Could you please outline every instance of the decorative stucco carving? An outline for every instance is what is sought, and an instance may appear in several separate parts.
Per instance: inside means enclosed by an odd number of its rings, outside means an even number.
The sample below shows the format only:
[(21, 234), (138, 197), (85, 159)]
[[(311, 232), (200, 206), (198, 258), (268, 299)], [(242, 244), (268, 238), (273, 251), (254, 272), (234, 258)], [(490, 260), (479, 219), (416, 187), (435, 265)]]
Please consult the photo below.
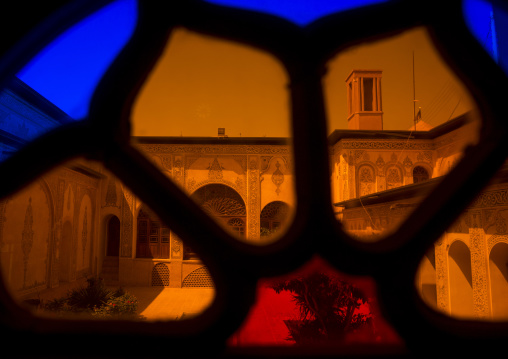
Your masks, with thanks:
[(23, 268), (24, 272), (23, 277), (23, 289), (26, 285), (26, 273), (27, 275), (28, 262), (34, 239), (33, 222), (32, 198), (30, 197), (25, 213), (24, 224), (23, 230), (21, 236), (21, 244), (23, 256)]
[(395, 150), (432, 150), (435, 148), (434, 144), (432, 140), (415, 140), (411, 141), (403, 140), (350, 140), (345, 139), (341, 140), (343, 149), (372, 149)]
[(273, 173), (271, 178), (273, 183), (275, 184), (276, 188), (275, 192), (276, 192), (278, 196), (280, 193), (280, 187), (283, 182), (284, 182), (284, 175), (280, 169), (280, 164), (278, 160), (275, 165), (276, 166), (276, 170)]
[(285, 155), (290, 154), (290, 146), (252, 145), (183, 145), (161, 144), (138, 144), (139, 148), (144, 152), (161, 154), (165, 153), (182, 154), (180, 153), (197, 154), (264, 154)]
[(83, 259), (83, 263), (85, 263), (85, 259), (86, 247), (88, 236), (87, 209), (88, 209), (87, 206), (85, 206), (84, 213), (81, 237), (82, 239), (82, 249)]
[(376, 165), (378, 168), (379, 169), (383, 168), (385, 164), (385, 162), (382, 156), (380, 155), (379, 155), (376, 161)]
[(175, 182), (179, 185), (182, 186), (184, 182), (184, 157), (182, 156), (176, 156), (174, 157), (173, 168), (173, 173), (172, 177)]
[(108, 181), (107, 189), (105, 199), (105, 206), (103, 207), (118, 207), (117, 202), (117, 193), (116, 182), (114, 178), (110, 177)]
[(446, 241), (443, 238), (447, 235), (443, 235), (435, 244), (435, 253), (436, 275), (437, 306), (437, 308), (441, 310), (446, 313), (449, 313), (450, 310), (449, 305), (449, 295), (448, 272), (448, 266), (447, 259), (448, 257)]
[(490, 207), (504, 205), (508, 205), (508, 189), (496, 189), (498, 190), (485, 191), (480, 193), (476, 199), (472, 202), (470, 206), (471, 208), (484, 207)]
[(418, 152), (417, 157), (417, 161), (420, 162), (428, 162), (428, 163), (432, 162), (432, 152), (430, 151), (426, 151), (422, 152)]
[(260, 235), (260, 226), (259, 221), (260, 215), (259, 211), (260, 203), (259, 205), (260, 197), (259, 190), (260, 186), (259, 177), (260, 173), (259, 166), (259, 156), (249, 156), (248, 160), (249, 165), (248, 174), (248, 211), (247, 215), (248, 231), (248, 238), (257, 239)]
[(122, 189), (123, 195), (121, 212), (122, 222), (122, 234), (120, 238), (120, 257), (131, 257), (132, 253), (133, 226), (133, 219), (135, 207), (135, 198), (128, 188), (125, 187)]
[(208, 179), (211, 181), (219, 181), (223, 179), (223, 172), (222, 172), (224, 168), (219, 162), (217, 157), (216, 156), (207, 168), (208, 170)]
[(487, 264), (485, 251), (486, 251), (485, 233), (482, 224), (481, 211), (472, 211), (470, 214), (472, 218), (472, 227), (469, 232), (470, 236), (471, 265), (472, 273), (473, 300), (474, 306), (474, 316), (481, 318), (486, 318), (490, 315), (488, 288)]

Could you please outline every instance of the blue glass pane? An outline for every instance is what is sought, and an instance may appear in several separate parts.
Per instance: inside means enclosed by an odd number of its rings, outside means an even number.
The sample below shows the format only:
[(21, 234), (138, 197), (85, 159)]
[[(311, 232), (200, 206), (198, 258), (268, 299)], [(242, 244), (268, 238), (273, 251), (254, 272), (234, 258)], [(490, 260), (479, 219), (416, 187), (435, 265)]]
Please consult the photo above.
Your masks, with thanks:
[(508, 73), (508, 24), (507, 26), (508, 15), (498, 7), (493, 6), (490, 2), (481, 0), (463, 0), (463, 12), (466, 23), (472, 33), (478, 41), (495, 61)]
[(205, 0), (208, 2), (220, 5), (267, 13), (284, 18), (300, 26), (304, 26), (324, 16), (334, 13), (360, 7), (390, 1), (388, 0), (330, 0), (326, 1), (304, 0), (212, 0)]
[(135, 28), (137, 17), (137, 0), (117, 0), (91, 15), (75, 25), (57, 38), (28, 63), (16, 76), (21, 80), (74, 119), (80, 119), (87, 116), (89, 104), (95, 88), (104, 73), (131, 36)]
[(15, 77), (0, 93), (0, 161), (2, 161), (15, 152), (27, 142), (56, 127), (64, 123), (73, 121), (74, 120), (58, 108), (20, 80)]

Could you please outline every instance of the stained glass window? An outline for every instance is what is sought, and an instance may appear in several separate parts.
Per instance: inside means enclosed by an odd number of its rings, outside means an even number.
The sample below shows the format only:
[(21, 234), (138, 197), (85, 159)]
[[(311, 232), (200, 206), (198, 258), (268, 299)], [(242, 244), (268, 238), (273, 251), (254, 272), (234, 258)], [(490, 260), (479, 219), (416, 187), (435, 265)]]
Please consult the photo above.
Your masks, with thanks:
[[(8, 291), (0, 287), (2, 302), (9, 310), (3, 310), (2, 323), (10, 334), (32, 344), (21, 354), (40, 354), (43, 350), (80, 349), (80, 355), (94, 354), (99, 346), (106, 353), (132, 353), (132, 346), (118, 346), (136, 335), (164, 337), (165, 344), (157, 354), (221, 354), (231, 336), (247, 318), (255, 303), (257, 284), (263, 278), (286, 274), (318, 257), (334, 269), (357, 275), (368, 275), (376, 282), (376, 297), (388, 319), (404, 342), (388, 347), (352, 346), (346, 353), (357, 351), (372, 354), (477, 354), (504, 349), (508, 332), (506, 324), (451, 319), (422, 304), (413, 285), (418, 264), (442, 233), (472, 201), (477, 207), (467, 219), (472, 243), (481, 236), (480, 220), (488, 218), (497, 232), (505, 233), (502, 215), (482, 210), (481, 205), (499, 197), (475, 197), (507, 158), (505, 112), (493, 88), (506, 88), (507, 79), (495, 64), (474, 52), (465, 59), (460, 39), (472, 45), (456, 20), (461, 11), (455, 2), (442, 3), (443, 13), (456, 16), (448, 19), (439, 12), (412, 13), (404, 18), (396, 10), (408, 10), (405, 2), (382, 2), (358, 8), (343, 22), (314, 23), (310, 28), (290, 26), (286, 22), (272, 19), (269, 36), (261, 32), (266, 18), (257, 12), (237, 11), (231, 2), (228, 9), (211, 2), (175, 2), (169, 5), (141, 2), (139, 41), (128, 42), (136, 49), (149, 49), (134, 61), (122, 57), (117, 63), (104, 65), (85, 88), (95, 88), (69, 107), (69, 118), (79, 119), (87, 116), (88, 103), (92, 95), (102, 101), (102, 112), (93, 112), (89, 120), (78, 126), (64, 116), (62, 130), (44, 135), (0, 164), (3, 180), (0, 190), (0, 229), (12, 224), (6, 220), (7, 197), (53, 166), (74, 155), (83, 154), (100, 161), (148, 205), (203, 257), (203, 265), (179, 274), (186, 286), (216, 285), (218, 295), (214, 303), (197, 320), (169, 323), (48, 321), (30, 314), (13, 302)], [(296, 195), (295, 220), (278, 244), (261, 249), (234, 240), (203, 212), (198, 205), (129, 143), (129, 112), (134, 97), (129, 87), (138, 90), (160, 52), (174, 23), (161, 14), (166, 14), (179, 25), (213, 36), (223, 37), (265, 49), (279, 58), (288, 72), (294, 148)], [(421, 203), (395, 233), (375, 243), (353, 243), (336, 218), (340, 215), (330, 203), (330, 165), (322, 82), (326, 60), (352, 43), (407, 30), (415, 26), (425, 26), (432, 30), (436, 42), (476, 96), (484, 122), (479, 140), (463, 159), (449, 158), (450, 173)], [(44, 257), (36, 263), (41, 266), (59, 250), (49, 245), (54, 238), (33, 236), (33, 225), (43, 222), (62, 239), (80, 236), (84, 248), (93, 245), (88, 237), (93, 231), (73, 230), (70, 215), (65, 222), (48, 220), (53, 210), (65, 211), (65, 195), (54, 203), (48, 200), (48, 188), (35, 182), (30, 188), (38, 195), (33, 198), (21, 191), (24, 219), (16, 232), (23, 242), (23, 254), (14, 259), (28, 271), (28, 259), (35, 243)], [(428, 260), (429, 270), (445, 257), (458, 275), (450, 290), (453, 302), (467, 296), (468, 309), (457, 313), (465, 319), (485, 298), (474, 297), (472, 283), (484, 285), (470, 270), (478, 261), (477, 252), (470, 251), (462, 241), (455, 241), (446, 255)], [(234, 217), (233, 225), (239, 228), (247, 209), (239, 193), (228, 196), (235, 201), (221, 202), (212, 190), (203, 196), (211, 212)], [(305, 25), (327, 14), (343, 10), (334, 6), (320, 7), (284, 2), (284, 8), (307, 16), (288, 17), (299, 25)], [(376, 185), (374, 158), (359, 157), (369, 164), (347, 178), (361, 195), (370, 193)], [(154, 237), (167, 244), (162, 226), (140, 221), (137, 228), (140, 238), (148, 244)], [(503, 245), (491, 242), (493, 276), (503, 277), (505, 273), (499, 268), (507, 252)], [(23, 289), (32, 289), (50, 277), (39, 274), (34, 280), (24, 273), (9, 272)], [(503, 63), (498, 27), (486, 49), (497, 63)], [(258, 180), (263, 162), (261, 157), (244, 164), (245, 172)], [(152, 272), (151, 280), (165, 286), (175, 277), (164, 270)], [(499, 300), (507, 290), (495, 288), (493, 307), (504, 315), (506, 308)], [(62, 248), (69, 255), (62, 258), (61, 266), (72, 266), (71, 255), (80, 260), (74, 247)], [(311, 346), (308, 352), (330, 354), (329, 347)], [(346, 32), (355, 21), (363, 23), (357, 32)], [(33, 213), (35, 203), (46, 209), (39, 217)], [(300, 347), (294, 347), (287, 352), (295, 356), (303, 355)], [(365, 222), (357, 221), (351, 225), (358, 230), (365, 230)], [(76, 186), (76, 194), (85, 197), (86, 186)], [(48, 184), (63, 194), (65, 187), (55, 182)], [(124, 208), (137, 205), (131, 193)], [(91, 215), (74, 225), (91, 225)], [(3, 144), (12, 144), (16, 140), (4, 134)], [(60, 342), (57, 349), (43, 345), (49, 341)], [(221, 171), (211, 165), (210, 174), (217, 177)], [(2, 246), (2, 259), (10, 253), (8, 246)], [(355, 154), (349, 153), (345, 166), (355, 160)], [(62, 92), (73, 93), (67, 86), (59, 85)], [(241, 8), (253, 10), (253, 6), (244, 2)], [(252, 355), (251, 351), (240, 351), (234, 354)], [(283, 184), (280, 174), (273, 185)], [(83, 340), (97, 344), (82, 347)], [(105, 70), (105, 81), (96, 85)], [(27, 132), (21, 122), (16, 130)], [(100, 174), (89, 171), (93, 178), (101, 178)], [(142, 352), (153, 349), (136, 345)], [(185, 169), (180, 165), (181, 176), (185, 178)], [(261, 224), (252, 222), (245, 227), (253, 227)], [(289, 18), (271, 10), (266, 12)], [(44, 337), (36, 328), (45, 329)], [(349, 10), (354, 2), (345, 2)], [(49, 98), (58, 108), (57, 99)], [(242, 27), (248, 23), (256, 29)], [(65, 343), (59, 341), (65, 333)]]

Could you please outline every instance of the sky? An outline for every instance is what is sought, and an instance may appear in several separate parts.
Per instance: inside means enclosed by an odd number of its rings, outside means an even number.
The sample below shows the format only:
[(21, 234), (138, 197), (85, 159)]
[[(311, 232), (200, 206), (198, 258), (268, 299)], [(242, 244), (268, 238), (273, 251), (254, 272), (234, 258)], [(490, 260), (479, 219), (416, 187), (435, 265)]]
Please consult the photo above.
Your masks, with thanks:
[[(203, 36), (178, 28), (171, 37), (163, 56), (150, 76), (133, 107), (133, 135), (216, 136), (218, 127), (225, 127), (227, 136), (258, 136), (277, 137), (290, 135), (287, 90), (288, 78), (280, 64), (270, 55), (249, 47)], [(417, 105), (422, 108), (423, 121), (436, 125), (469, 109), (473, 106), (461, 85), (440, 61), (423, 31), (411, 31), (392, 39), (350, 49), (330, 61), (328, 76), (323, 80), (330, 131), (347, 127), (346, 118), (345, 78), (352, 69), (379, 69), (383, 71), (382, 90), (385, 129), (408, 129), (413, 123), (412, 57), (414, 52)], [(74, 26), (56, 39), (28, 63), (17, 76), (76, 120), (86, 118), (89, 104), (95, 86), (134, 31), (137, 16), (136, 0), (116, 0)], [(283, 0), (276, 2), (264, 0), (208, 0), (209, 2), (232, 6), (240, 6), (281, 16), (302, 26), (325, 14), (358, 5), (358, 1), (341, 1)], [(464, 0), (465, 17), (474, 34), (494, 57), (495, 49), (488, 44), (493, 39), (489, 24), (491, 6), (480, 0)], [(380, 2), (385, 0), (364, 0), (360, 2)]]
[[(184, 29), (177, 29), (169, 40), (165, 51), (137, 98), (132, 114), (134, 135), (149, 136), (153, 135), (188, 136), (216, 136), (218, 127), (225, 127), (228, 137), (249, 136), (285, 137), (290, 134), (288, 78), (281, 64), (272, 56), (249, 47), (196, 34)], [(384, 129), (406, 130), (413, 125), (413, 52), (417, 106), (422, 108), (422, 120), (434, 126), (469, 110), (474, 106), (462, 85), (440, 59), (433, 47), (424, 29), (417, 29), (380, 42), (354, 47), (332, 59), (329, 63), (329, 72), (323, 80), (329, 131), (347, 128), (346, 89), (345, 79), (353, 69), (382, 69), (382, 96), (384, 116)]]

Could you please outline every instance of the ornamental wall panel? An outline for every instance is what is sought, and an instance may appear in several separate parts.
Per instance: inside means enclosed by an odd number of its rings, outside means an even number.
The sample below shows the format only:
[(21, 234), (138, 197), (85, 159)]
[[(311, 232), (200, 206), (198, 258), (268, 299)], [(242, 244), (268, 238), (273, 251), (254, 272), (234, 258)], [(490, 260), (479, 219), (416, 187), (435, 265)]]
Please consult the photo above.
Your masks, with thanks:
[(1, 259), (2, 273), (13, 291), (20, 293), (28, 293), (47, 287), (49, 274), (48, 269), (50, 261), (50, 250), (53, 239), (53, 211), (51, 195), (47, 186), (43, 181), (37, 181), (28, 187), (5, 200), (4, 205), (3, 221), (1, 240)]

